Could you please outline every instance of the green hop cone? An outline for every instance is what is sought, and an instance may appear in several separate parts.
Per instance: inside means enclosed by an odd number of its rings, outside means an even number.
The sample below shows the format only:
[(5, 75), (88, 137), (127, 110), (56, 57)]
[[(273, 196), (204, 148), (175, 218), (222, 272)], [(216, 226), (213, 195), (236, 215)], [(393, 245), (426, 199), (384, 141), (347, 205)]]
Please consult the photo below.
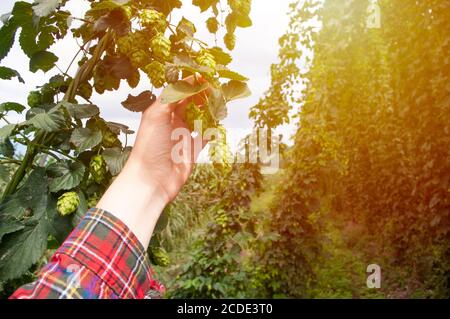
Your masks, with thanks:
[(136, 50), (131, 53), (130, 59), (133, 65), (134, 66), (138, 68), (146, 65), (149, 59), (149, 57), (147, 53), (143, 50)]
[(39, 106), (42, 102), (43, 98), (42, 94), (38, 91), (33, 91), (29, 93), (27, 100), (28, 105), (31, 107), (35, 107)]
[(213, 55), (209, 53), (209, 52), (205, 50), (201, 50), (196, 58), (196, 62), (202, 66), (208, 67), (208, 68), (212, 69), (213, 72), (215, 72), (216, 66), (216, 62)]
[(218, 32), (219, 26), (218, 20), (214, 17), (210, 17), (206, 22), (207, 28), (209, 32), (214, 34)]
[(166, 38), (163, 34), (159, 33), (151, 40), (151, 49), (153, 53), (154, 57), (155, 57), (163, 61), (165, 61), (169, 59), (170, 55), (171, 45), (170, 40)]
[(111, 130), (106, 130), (103, 135), (102, 144), (104, 147), (109, 148), (116, 146), (116, 145), (118, 141), (117, 135), (110, 131)]
[(78, 194), (75, 192), (66, 192), (58, 198), (57, 203), (57, 210), (62, 216), (66, 216), (71, 214), (75, 212), (77, 209), (79, 205), (80, 201)]
[(95, 194), (90, 195), (87, 201), (87, 206), (90, 208), (95, 207), (97, 204), (100, 198), (98, 194), (94, 193)]
[(202, 110), (199, 106), (192, 102), (186, 107), (185, 114), (185, 120), (188, 127), (192, 132), (196, 129), (195, 125), (195, 121), (201, 121), (202, 134), (204, 134), (207, 129), (216, 127), (216, 124), (209, 111), (205, 109), (206, 110)]
[(154, 87), (157, 88), (161, 88), (164, 84), (166, 81), (166, 77), (165, 79), (166, 72), (165, 68), (163, 64), (157, 61), (153, 61), (144, 68), (144, 72), (146, 73)]
[(92, 95), (93, 91), (92, 86), (88, 83), (90, 82), (85, 82), (81, 84), (78, 89), (78, 94), (83, 97), (87, 99), (89, 99)]
[(162, 267), (166, 267), (170, 264), (170, 260), (168, 255), (166, 251), (163, 248), (159, 247), (153, 247), (155, 248), (151, 248), (151, 254), (152, 260), (154, 264)]
[(146, 9), (141, 12), (140, 17), (142, 25), (151, 29), (153, 28), (157, 30), (159, 32), (164, 32), (167, 26), (166, 17), (164, 14), (155, 10), (150, 9)]
[(101, 184), (104, 180), (106, 176), (107, 168), (106, 163), (102, 155), (97, 155), (93, 157), (92, 156), (90, 163), (90, 173), (91, 173), (94, 180), (97, 184)]
[(121, 37), (117, 40), (117, 48), (118, 52), (124, 55), (129, 55), (132, 50), (133, 46), (133, 38), (129, 33), (128, 35)]
[(224, 37), (224, 42), (228, 50), (232, 51), (235, 47), (236, 43), (236, 39), (234, 34), (230, 33), (227, 33)]

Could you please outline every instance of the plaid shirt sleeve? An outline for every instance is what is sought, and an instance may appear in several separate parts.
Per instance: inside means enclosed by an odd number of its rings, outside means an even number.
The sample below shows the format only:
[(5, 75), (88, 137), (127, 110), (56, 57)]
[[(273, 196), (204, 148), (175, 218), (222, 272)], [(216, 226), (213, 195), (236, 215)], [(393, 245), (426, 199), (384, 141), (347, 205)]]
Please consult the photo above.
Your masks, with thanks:
[(98, 209), (90, 209), (80, 223), (53, 256), (50, 261), (40, 272), (37, 280), (18, 289), (10, 298), (17, 299), (92, 299), (100, 298), (113, 299), (137, 299), (160, 298), (165, 288), (154, 279), (146, 252), (144, 248), (132, 232), (118, 219), (106, 211)]

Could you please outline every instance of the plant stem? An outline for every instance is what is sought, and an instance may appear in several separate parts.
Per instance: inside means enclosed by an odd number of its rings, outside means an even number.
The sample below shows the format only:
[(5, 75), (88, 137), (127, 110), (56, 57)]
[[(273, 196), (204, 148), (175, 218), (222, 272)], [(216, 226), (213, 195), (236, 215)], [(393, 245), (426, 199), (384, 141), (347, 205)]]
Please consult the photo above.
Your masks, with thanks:
[[(27, 168), (32, 166), (34, 159), (38, 152), (37, 148), (33, 145), (29, 145), (26, 152), (21, 164), (14, 174), (11, 180), (7, 185), (2, 196), (2, 202), (9, 195), (15, 192), (15, 190), (26, 174)], [(40, 143), (45, 137), (45, 132), (39, 131), (33, 141)]]

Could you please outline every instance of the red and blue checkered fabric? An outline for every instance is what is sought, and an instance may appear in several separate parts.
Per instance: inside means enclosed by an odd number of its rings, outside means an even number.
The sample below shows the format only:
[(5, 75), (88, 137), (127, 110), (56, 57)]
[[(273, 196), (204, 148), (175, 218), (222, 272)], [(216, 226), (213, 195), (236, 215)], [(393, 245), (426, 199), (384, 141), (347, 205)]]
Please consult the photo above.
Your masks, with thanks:
[(10, 298), (29, 299), (73, 299), (134, 299), (157, 298), (161, 297), (164, 291), (164, 287), (154, 279), (146, 251), (139, 241), (124, 223), (106, 211), (92, 208), (53, 256), (51, 260), (40, 272), (37, 280), (18, 289)]

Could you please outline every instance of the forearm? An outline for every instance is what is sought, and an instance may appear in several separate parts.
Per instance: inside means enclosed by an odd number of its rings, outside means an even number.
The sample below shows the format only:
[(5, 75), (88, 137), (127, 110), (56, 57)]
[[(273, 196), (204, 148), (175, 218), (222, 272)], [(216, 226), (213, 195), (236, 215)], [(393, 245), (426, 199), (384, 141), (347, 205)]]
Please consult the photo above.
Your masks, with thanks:
[(120, 174), (114, 181), (103, 196), (97, 205), (98, 208), (108, 211), (123, 222), (136, 236), (146, 250), (149, 243), (155, 226), (162, 211), (168, 202), (167, 196), (161, 190), (160, 186), (151, 176), (147, 176), (145, 168), (140, 166), (139, 161), (133, 160), (129, 160)]

